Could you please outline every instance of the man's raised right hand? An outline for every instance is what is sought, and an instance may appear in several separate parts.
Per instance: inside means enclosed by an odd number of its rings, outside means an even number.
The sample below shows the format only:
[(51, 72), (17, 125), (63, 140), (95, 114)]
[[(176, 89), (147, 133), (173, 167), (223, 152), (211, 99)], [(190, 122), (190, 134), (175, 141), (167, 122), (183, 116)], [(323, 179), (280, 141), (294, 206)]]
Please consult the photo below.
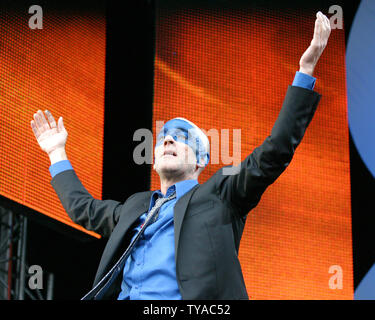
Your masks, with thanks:
[(34, 133), (36, 139), (38, 143), (42, 150), (46, 152), (49, 156), (52, 163), (62, 160), (66, 160), (65, 147), (66, 142), (68, 134), (64, 126), (62, 117), (58, 118), (58, 123), (56, 124), (55, 120), (51, 113), (47, 109), (45, 111), (46, 118), (42, 111), (38, 109), (37, 113), (34, 113), (34, 120), (31, 121), (31, 127)]

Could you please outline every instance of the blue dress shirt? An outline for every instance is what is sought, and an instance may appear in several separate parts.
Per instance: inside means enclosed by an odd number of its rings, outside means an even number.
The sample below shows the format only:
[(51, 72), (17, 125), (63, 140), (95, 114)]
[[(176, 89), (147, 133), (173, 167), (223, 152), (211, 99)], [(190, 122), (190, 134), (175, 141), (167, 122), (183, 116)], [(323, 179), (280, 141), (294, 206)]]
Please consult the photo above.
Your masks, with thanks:
[[(174, 230), (173, 211), (175, 204), (181, 197), (199, 182), (195, 180), (185, 180), (177, 183), (169, 188), (165, 197), (176, 191), (176, 198), (165, 203), (160, 209), (158, 218), (155, 222), (148, 226), (144, 233), (134, 248), (124, 267), (121, 291), (118, 297), (119, 300), (129, 299), (136, 300), (176, 300), (181, 299), (176, 277), (174, 243)], [(297, 72), (292, 85), (311, 90), (315, 87), (316, 78), (310, 76), (301, 72)], [(69, 160), (62, 160), (50, 166), (49, 169), (52, 177), (65, 170), (74, 170)], [(150, 202), (149, 210), (152, 208), (157, 198), (165, 196), (159, 190), (153, 192)], [(147, 212), (138, 219), (138, 226), (134, 230), (134, 238), (140, 229), (146, 218)]]
[[(119, 300), (129, 299), (134, 300), (181, 300), (181, 296), (179, 290), (176, 277), (175, 263), (174, 236), (174, 208), (175, 204), (181, 197), (199, 182), (196, 180), (187, 180), (176, 183), (174, 186), (169, 187), (165, 196), (166, 198), (176, 190), (176, 198), (165, 203), (160, 209), (158, 218), (155, 222), (148, 226), (134, 248), (125, 265), (123, 272), (123, 278)], [(149, 212), (154, 205), (157, 197), (165, 197), (159, 190), (153, 193), (150, 201)], [(147, 212), (139, 218), (138, 226), (135, 230), (137, 234), (146, 218)]]

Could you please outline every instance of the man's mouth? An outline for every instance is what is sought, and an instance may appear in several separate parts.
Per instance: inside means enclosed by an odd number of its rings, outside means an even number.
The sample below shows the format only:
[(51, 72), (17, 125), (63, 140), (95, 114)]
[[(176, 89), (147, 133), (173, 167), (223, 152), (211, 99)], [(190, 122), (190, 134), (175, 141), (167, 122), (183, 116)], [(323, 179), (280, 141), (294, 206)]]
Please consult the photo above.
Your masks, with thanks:
[(163, 156), (177, 156), (176, 152), (175, 152), (171, 150), (166, 150), (163, 154)]

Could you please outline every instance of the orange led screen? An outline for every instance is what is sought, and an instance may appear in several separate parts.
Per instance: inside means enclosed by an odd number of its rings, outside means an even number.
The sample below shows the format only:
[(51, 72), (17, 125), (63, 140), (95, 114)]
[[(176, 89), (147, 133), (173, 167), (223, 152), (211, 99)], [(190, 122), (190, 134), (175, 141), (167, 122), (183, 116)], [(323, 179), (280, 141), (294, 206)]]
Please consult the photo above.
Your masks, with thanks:
[[(239, 256), (250, 299), (353, 299), (353, 282), (350, 186), (349, 142), (345, 74), (345, 45), (344, 30), (333, 30), (327, 47), (314, 74), (317, 78), (315, 90), (323, 96), (316, 113), (290, 165), (277, 181), (266, 190), (258, 206), (249, 213), (240, 246)], [(233, 148), (232, 137), (236, 128), (241, 130), (241, 161), (269, 135), (279, 112), (287, 89), (299, 67), (299, 59), (310, 43), (314, 29), (315, 11), (248, 9), (212, 9), (182, 8), (171, 10), (160, 7), (157, 11), (153, 125), (156, 130), (156, 121), (166, 121), (175, 117), (185, 117), (207, 131), (211, 129), (229, 129), (229, 151)], [(199, 183), (203, 183), (225, 164), (220, 160), (219, 164), (210, 164), (201, 175)], [(153, 171), (151, 177), (151, 189), (160, 189), (158, 175)]]
[[(66, 213), (50, 183), (51, 179), (49, 170), (50, 162), (48, 156), (40, 148), (29, 125), (35, 111), (49, 109), (57, 120), (61, 115), (69, 135), (66, 146), (67, 155), (81, 181), (94, 198), (101, 199), (102, 191), (103, 140), (104, 122), (105, 47), (105, 16), (98, 13), (73, 13), (65, 12), (55, 13), (45, 10), (43, 20), (43, 29), (30, 29), (28, 23), (30, 16), (27, 12), (23, 14), (1, 12), (0, 37), (1, 41), (0, 68), (0, 195), (4, 196), (82, 231), (88, 232), (72, 222)], [(97, 237), (95, 233), (87, 232)]]

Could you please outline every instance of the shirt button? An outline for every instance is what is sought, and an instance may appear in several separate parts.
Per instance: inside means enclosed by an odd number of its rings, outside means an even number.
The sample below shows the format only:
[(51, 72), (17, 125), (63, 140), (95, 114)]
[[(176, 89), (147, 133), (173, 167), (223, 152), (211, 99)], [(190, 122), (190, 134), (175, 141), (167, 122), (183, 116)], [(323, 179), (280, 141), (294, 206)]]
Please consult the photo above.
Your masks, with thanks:
[(135, 289), (138, 289), (138, 286), (136, 284)]

